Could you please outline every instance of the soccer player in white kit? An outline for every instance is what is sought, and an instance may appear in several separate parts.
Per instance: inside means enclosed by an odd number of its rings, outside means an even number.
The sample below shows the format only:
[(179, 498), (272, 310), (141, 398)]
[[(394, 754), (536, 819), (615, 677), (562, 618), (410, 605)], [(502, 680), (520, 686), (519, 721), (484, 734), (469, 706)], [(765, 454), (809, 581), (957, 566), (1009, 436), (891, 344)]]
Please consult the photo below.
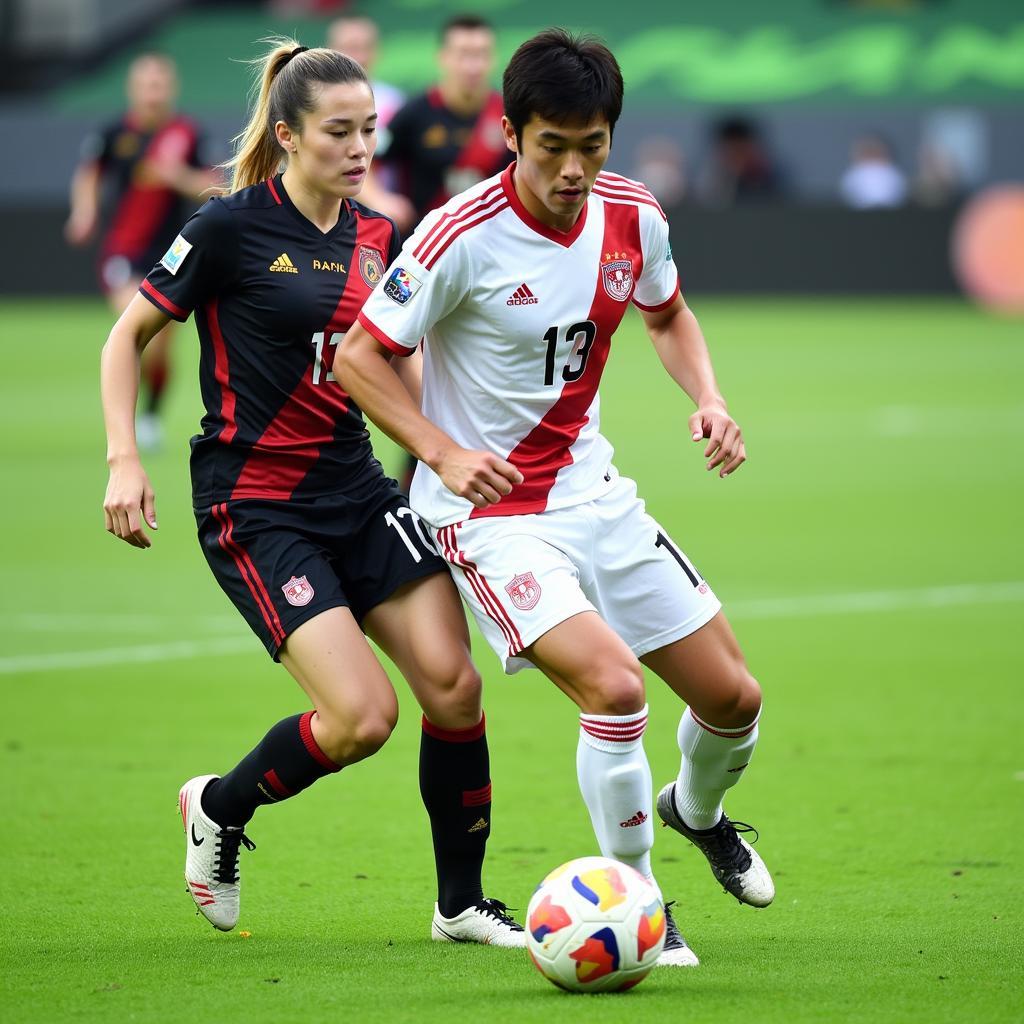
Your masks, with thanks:
[[(692, 441), (706, 440), (707, 466), (726, 478), (746, 459), (740, 429), (726, 410), (699, 325), (681, 297), (665, 216), (644, 185), (603, 171), (622, 101), (622, 77), (614, 57), (599, 41), (550, 29), (521, 45), (505, 71), (503, 131), (517, 162), (427, 216), (371, 296), (335, 355), (335, 374), (366, 415), (419, 459), (410, 504), (429, 526), (487, 640), (510, 673), (531, 665), (540, 669), (581, 708), (577, 778), (602, 852), (651, 876), (652, 783), (642, 740), (647, 720), (642, 663), (663, 679), (687, 705), (678, 728), (681, 769), (657, 796), (657, 813), (705, 854), (718, 881), (743, 903), (766, 907), (775, 895), (769, 871), (722, 810), (723, 794), (740, 779), (756, 743), (762, 696), (711, 587), (638, 499), (635, 484), (615, 471), (611, 446), (599, 432), (599, 384), (614, 333), (631, 302), (639, 308), (664, 368), (698, 406), (688, 422)], [(414, 352), (425, 338), (421, 412), (404, 389), (389, 360)], [(697, 964), (670, 917), (664, 964)]]

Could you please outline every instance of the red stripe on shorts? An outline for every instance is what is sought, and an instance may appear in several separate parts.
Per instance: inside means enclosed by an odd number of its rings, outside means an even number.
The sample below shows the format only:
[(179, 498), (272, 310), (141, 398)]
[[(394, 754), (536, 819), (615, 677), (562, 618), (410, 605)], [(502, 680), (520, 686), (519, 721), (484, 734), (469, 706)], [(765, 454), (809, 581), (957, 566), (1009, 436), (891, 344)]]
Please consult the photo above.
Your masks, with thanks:
[(279, 645), (284, 642), (286, 634), (264, 584), (247, 553), (232, 537), (233, 523), (228, 512), (226, 502), (212, 507), (212, 513), (221, 525), (221, 532), (218, 538), (218, 543), (233, 559), (239, 572), (251, 593), (271, 634), (273, 640)]

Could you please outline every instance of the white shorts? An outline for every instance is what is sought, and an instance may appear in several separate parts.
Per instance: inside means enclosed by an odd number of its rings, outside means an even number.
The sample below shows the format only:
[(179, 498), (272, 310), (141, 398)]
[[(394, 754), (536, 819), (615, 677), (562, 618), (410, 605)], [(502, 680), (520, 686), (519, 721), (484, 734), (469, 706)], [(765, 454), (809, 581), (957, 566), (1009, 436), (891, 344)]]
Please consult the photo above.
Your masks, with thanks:
[(657, 522), (648, 514), (632, 480), (618, 476), (609, 491), (591, 502), (535, 514), (474, 519), (433, 530), (441, 555), (450, 563), (456, 583), (484, 635), (509, 674), (533, 665), (518, 654), (556, 625), (583, 611), (597, 611), (638, 657), (692, 634), (722, 608), (711, 588)]

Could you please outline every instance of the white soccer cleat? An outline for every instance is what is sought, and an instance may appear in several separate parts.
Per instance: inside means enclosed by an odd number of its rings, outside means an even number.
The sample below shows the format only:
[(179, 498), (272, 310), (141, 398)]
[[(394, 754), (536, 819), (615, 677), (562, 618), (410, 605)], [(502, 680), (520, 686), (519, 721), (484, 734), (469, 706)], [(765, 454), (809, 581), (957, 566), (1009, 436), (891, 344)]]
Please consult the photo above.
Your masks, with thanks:
[(239, 846), (244, 844), (249, 851), (256, 848), (240, 827), (221, 827), (206, 816), (201, 807), (201, 796), (208, 783), (219, 776), (206, 775), (191, 779), (183, 785), (179, 793), (179, 806), (186, 838), (186, 854), (185, 877), (189, 891), (200, 913), (218, 929), (229, 932), (238, 922), (240, 882), (238, 871)]
[(675, 921), (671, 911), (674, 901), (665, 904), (666, 930), (664, 947), (655, 966), (686, 967), (699, 967), (699, 960), (682, 935)]
[(724, 888), (741, 902), (756, 907), (766, 907), (773, 901), (775, 894), (774, 883), (762, 859), (738, 832), (756, 832), (752, 827), (741, 822), (733, 822), (724, 814), (713, 828), (706, 830), (693, 830), (686, 825), (678, 811), (674, 796), (675, 783), (669, 783), (660, 791), (657, 801), (657, 810), (664, 823), (691, 841), (706, 857), (716, 878)]
[(435, 904), (430, 936), (435, 941), (485, 944), (509, 948), (526, 948), (526, 937), (524, 928), (511, 917), (505, 904), (495, 899), (485, 899), (452, 918), (445, 918)]

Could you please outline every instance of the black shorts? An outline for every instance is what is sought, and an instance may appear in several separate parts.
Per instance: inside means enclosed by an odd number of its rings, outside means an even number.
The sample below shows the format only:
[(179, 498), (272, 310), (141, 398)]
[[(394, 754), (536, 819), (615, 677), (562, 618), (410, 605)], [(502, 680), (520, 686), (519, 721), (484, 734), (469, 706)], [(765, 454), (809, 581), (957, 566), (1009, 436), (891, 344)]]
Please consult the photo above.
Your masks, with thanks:
[(429, 533), (408, 506), (408, 500), (391, 479), (379, 477), (360, 488), (360, 493), (301, 500), (235, 500), (196, 510), (199, 540), (217, 581), (276, 660), (285, 638), (304, 622), (328, 608), (349, 607), (359, 624), (372, 608), (389, 598), (401, 585), (448, 569), (430, 542)]

